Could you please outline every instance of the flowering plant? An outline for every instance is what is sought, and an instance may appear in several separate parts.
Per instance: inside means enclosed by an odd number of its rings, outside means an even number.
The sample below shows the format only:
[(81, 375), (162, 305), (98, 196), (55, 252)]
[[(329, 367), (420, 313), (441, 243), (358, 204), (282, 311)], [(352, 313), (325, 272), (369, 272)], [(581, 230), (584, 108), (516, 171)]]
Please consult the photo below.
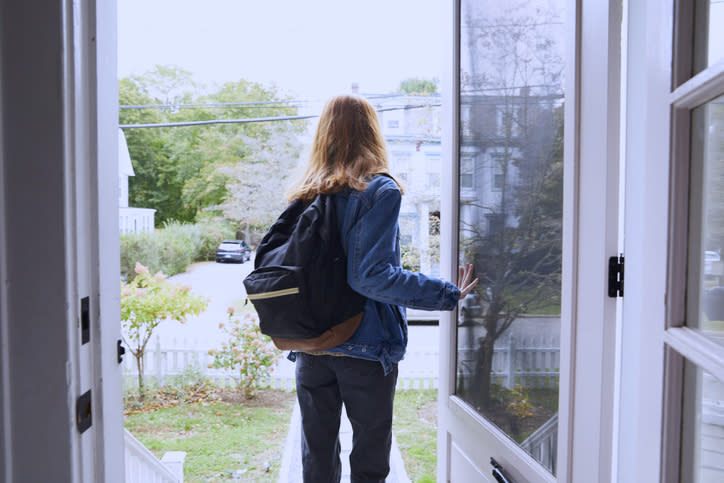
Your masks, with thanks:
[(152, 276), (147, 266), (137, 263), (135, 269), (136, 275), (134, 279), (128, 283), (121, 283), (121, 319), (124, 341), (137, 362), (139, 396), (142, 400), (144, 395), (143, 376), (144, 369), (143, 365), (145, 350), (154, 329), (159, 325), (162, 320), (176, 320), (183, 323), (188, 315), (197, 315), (207, 307), (208, 302), (206, 298), (194, 295), (188, 285), (173, 284), (167, 281), (167, 277), (161, 270)]
[(228, 311), (229, 317), (227, 324), (220, 323), (219, 327), (224, 329), (229, 337), (228, 342), (222, 343), (220, 350), (212, 350), (208, 352), (214, 357), (214, 361), (209, 367), (226, 368), (239, 371), (239, 388), (246, 399), (252, 399), (262, 379), (270, 376), (273, 370), (273, 366), (282, 353), (274, 347), (270, 338), (262, 334), (259, 327), (257, 314), (246, 313), (240, 318), (235, 316), (233, 308), (229, 307)]

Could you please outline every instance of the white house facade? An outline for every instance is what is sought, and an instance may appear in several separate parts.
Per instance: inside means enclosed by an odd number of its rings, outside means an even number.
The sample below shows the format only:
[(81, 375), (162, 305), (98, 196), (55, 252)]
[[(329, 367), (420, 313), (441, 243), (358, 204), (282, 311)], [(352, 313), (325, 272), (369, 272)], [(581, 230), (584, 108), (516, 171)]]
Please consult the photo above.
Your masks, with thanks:
[(135, 175), (127, 144), (123, 130), (119, 128), (118, 133), (119, 186), (118, 190), (119, 220), (119, 225), (120, 233), (131, 233), (152, 232), (154, 228), (155, 209), (145, 208), (129, 207), (128, 203), (129, 189), (129, 177)]

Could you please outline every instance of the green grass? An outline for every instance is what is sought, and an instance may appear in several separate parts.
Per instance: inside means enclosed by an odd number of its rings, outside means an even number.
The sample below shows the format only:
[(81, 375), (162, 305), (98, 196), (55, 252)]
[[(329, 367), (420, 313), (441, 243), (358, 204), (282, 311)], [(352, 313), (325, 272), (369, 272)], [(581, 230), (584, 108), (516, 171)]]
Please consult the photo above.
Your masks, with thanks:
[[(268, 482), (277, 480), (295, 397), (294, 393), (266, 390), (248, 404), (240, 398), (238, 402), (226, 402), (218, 398), (219, 393), (205, 385), (178, 384), (184, 387), (183, 395), (174, 387), (159, 388), (147, 395), (146, 402), (140, 403), (132, 396), (126, 399), (127, 413), (124, 426), (160, 459), (166, 451), (183, 451), (187, 453), (184, 465), (185, 481), (189, 483), (231, 481), (233, 473), (241, 471), (241, 482)], [(393, 428), (410, 480), (415, 483), (431, 483), (436, 481), (437, 411), (437, 390), (400, 390), (396, 392)]]
[(412, 482), (417, 483), (432, 483), (436, 481), (437, 449), (437, 390), (400, 390), (396, 392), (393, 425), (393, 430), (404, 461), (406, 470)]
[(159, 408), (149, 412), (126, 415), (125, 427), (160, 459), (166, 451), (187, 451), (184, 467), (185, 482), (213, 482), (230, 480), (233, 472), (243, 472), (241, 481), (258, 482), (273, 481), (277, 479), (289, 423), (293, 400), (293, 394), (286, 394), (285, 402), (277, 407), (249, 407), (242, 404), (213, 401), (200, 401), (173, 407)]

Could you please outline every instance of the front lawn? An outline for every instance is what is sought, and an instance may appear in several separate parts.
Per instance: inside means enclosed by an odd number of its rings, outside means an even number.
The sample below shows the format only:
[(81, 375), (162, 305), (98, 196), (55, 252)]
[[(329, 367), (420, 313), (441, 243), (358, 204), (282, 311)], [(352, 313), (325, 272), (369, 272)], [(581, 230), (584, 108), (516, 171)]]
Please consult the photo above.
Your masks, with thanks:
[(259, 391), (257, 398), (247, 401), (234, 392), (214, 392), (205, 398), (178, 405), (150, 405), (151, 410), (145, 411), (141, 407), (128, 411), (125, 418), (125, 427), (160, 459), (166, 451), (187, 451), (184, 467), (185, 482), (211, 482), (237, 480), (252, 482), (268, 482), (277, 480), (295, 396), (294, 393), (272, 390)]

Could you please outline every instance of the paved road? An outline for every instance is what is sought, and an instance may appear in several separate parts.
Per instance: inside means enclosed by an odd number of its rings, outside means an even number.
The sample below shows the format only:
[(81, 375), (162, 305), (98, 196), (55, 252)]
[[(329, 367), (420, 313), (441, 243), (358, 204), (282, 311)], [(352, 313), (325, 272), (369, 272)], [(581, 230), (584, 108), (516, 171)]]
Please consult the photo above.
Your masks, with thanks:
[(209, 304), (206, 310), (198, 316), (189, 317), (184, 324), (174, 321), (163, 321), (153, 333), (159, 335), (162, 347), (172, 347), (180, 345), (184, 339), (190, 341), (209, 342), (209, 348), (218, 346), (226, 337), (218, 325), (228, 320), (227, 308), (235, 301), (244, 299), (246, 295), (242, 282), (243, 278), (253, 269), (253, 262), (249, 261), (242, 264), (203, 262), (192, 264), (186, 272), (169, 278), (170, 282), (190, 285), (195, 294), (209, 297)]

